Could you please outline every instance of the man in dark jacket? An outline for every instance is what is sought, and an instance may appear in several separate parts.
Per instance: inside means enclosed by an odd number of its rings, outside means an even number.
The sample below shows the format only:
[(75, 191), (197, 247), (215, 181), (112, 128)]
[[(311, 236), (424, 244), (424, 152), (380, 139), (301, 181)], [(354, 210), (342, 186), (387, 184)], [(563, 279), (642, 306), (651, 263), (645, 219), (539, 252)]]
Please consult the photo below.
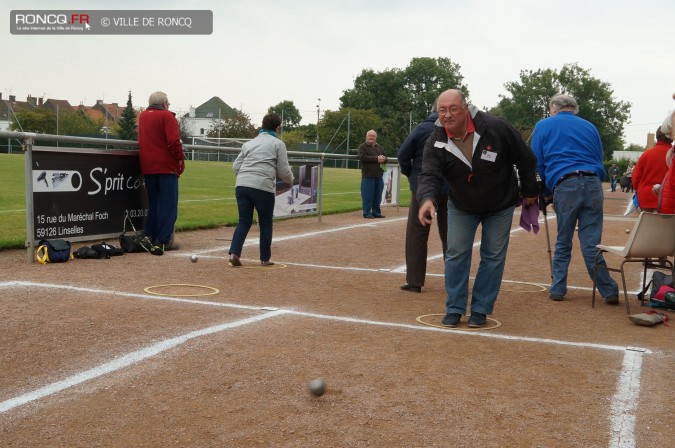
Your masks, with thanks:
[[(419, 205), (416, 198), (417, 184), (417, 179), (422, 167), (422, 162), (425, 143), (432, 133), (438, 114), (434, 103), (432, 115), (415, 127), (405, 140), (399, 149), (397, 155), (401, 173), (408, 177), (410, 189), (412, 193), (410, 203), (406, 232), (405, 248), (406, 266), (406, 283), (400, 287), (405, 291), (420, 293), (424, 284), (426, 271), (428, 250), (427, 248), (430, 226), (422, 225), (418, 219)], [(443, 254), (447, 251), (447, 184), (438, 198), (438, 231), (442, 242)]]
[(439, 118), (435, 125), (434, 132), (425, 145), (422, 171), (419, 175), (417, 197), (420, 207), (418, 218), (423, 225), (430, 225), (438, 207), (438, 200), (444, 179), (449, 183), (448, 225), (451, 230), (448, 235), (448, 248), (445, 259), (446, 314), (442, 321), (443, 325), (456, 328), (466, 310), (469, 277), (475, 233), (480, 223), (482, 228), (480, 251), (481, 259), (472, 289), (471, 310), (468, 326), (474, 328), (486, 325), (486, 315), (491, 314), (501, 285), (514, 209), (521, 196), (524, 206), (536, 203), (539, 190), (536, 179), (536, 158), (515, 129), (503, 119), (478, 110), (475, 106), (469, 106), (460, 91), (452, 89), (442, 93), (437, 100)]
[(155, 92), (149, 97), (149, 107), (140, 114), (138, 127), (139, 131), (138, 142), (141, 174), (143, 174), (148, 197), (149, 208), (144, 230), (146, 235), (162, 250), (175, 250), (179, 247), (171, 241), (177, 216), (178, 204), (178, 178), (185, 169), (183, 148), (178, 124), (174, 113), (167, 110), (170, 104), (167, 95), (163, 92)]
[(361, 167), (362, 176), (361, 189), (363, 214), (364, 218), (370, 219), (375, 218), (385, 218), (380, 209), (384, 184), (383, 179), (384, 169), (387, 159), (383, 147), (377, 143), (377, 133), (373, 130), (369, 130), (366, 135), (366, 141), (360, 145), (358, 154)]

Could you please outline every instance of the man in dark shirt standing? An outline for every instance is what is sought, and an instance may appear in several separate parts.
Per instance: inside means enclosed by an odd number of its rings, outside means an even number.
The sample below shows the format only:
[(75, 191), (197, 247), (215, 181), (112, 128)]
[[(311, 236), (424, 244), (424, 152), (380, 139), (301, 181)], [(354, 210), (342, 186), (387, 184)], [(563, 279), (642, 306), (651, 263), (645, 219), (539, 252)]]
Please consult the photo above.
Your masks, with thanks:
[(358, 154), (361, 165), (362, 178), (361, 187), (362, 205), (364, 218), (370, 219), (375, 218), (384, 218), (380, 207), (384, 185), (383, 176), (387, 159), (385, 155), (384, 148), (376, 142), (377, 138), (377, 133), (373, 130), (368, 130), (366, 137), (366, 141), (360, 145)]
[[(430, 230), (430, 226), (422, 225), (418, 219), (419, 205), (416, 197), (418, 176), (421, 170), (425, 143), (430, 136), (434, 128), (434, 124), (439, 117), (434, 103), (431, 115), (415, 127), (405, 140), (399, 149), (397, 156), (402, 174), (408, 177), (411, 194), (410, 204), (406, 232), (405, 248), (406, 266), (406, 283), (400, 287), (403, 291), (421, 293), (425, 280), (428, 250), (427, 245)], [(438, 208), (437, 213), (438, 229), (444, 255), (447, 249), (447, 185), (441, 192), (437, 202)]]

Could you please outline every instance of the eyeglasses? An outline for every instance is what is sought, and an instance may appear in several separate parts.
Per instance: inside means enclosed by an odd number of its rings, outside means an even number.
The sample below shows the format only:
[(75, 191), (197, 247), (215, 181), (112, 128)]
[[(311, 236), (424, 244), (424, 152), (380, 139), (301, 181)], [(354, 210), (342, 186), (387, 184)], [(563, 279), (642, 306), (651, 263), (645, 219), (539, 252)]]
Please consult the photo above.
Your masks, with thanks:
[(456, 115), (464, 109), (464, 107), (456, 106), (452, 106), (448, 108), (439, 108), (438, 111), (439, 115), (446, 115), (448, 112), (454, 115)]

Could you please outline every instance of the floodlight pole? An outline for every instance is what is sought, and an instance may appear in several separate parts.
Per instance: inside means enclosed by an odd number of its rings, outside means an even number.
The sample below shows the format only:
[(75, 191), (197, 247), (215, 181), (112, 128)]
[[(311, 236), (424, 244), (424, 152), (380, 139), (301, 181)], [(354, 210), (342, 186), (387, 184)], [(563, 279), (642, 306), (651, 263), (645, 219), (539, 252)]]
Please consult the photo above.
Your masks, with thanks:
[(320, 108), (320, 103), (321, 99), (319, 98), (316, 100), (318, 101), (317, 108), (317, 121), (316, 130), (317, 134), (316, 141), (316, 152), (319, 152), (319, 128)]

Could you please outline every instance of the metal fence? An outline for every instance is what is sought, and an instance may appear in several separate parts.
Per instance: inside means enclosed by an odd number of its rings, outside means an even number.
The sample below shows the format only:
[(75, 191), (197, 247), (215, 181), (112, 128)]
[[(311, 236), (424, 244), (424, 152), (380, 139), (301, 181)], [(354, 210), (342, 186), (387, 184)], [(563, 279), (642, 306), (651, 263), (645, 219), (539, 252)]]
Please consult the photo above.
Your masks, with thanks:
[[(8, 153), (21, 152), (26, 154), (25, 174), (26, 184), (26, 192), (27, 256), (30, 262), (35, 248), (35, 216), (33, 202), (33, 184), (32, 147), (54, 146), (50, 151), (59, 151), (58, 146), (63, 146), (63, 150), (78, 151), (81, 147), (83, 152), (93, 153), (104, 152), (110, 150), (136, 152), (138, 147), (138, 141), (110, 139), (91, 137), (81, 137), (21, 132), (0, 131), (0, 140), (5, 139), (9, 142), (7, 147)], [(233, 162), (241, 151), (241, 147), (225, 147), (209, 145), (184, 145), (186, 160), (192, 160), (220, 162)], [(358, 156), (341, 154), (298, 151), (288, 151), (289, 160), (308, 159), (317, 160), (320, 168), (319, 180), (321, 184), (323, 178), (322, 171), (327, 162), (333, 162), (333, 167), (346, 168), (358, 168)], [(321, 195), (318, 197), (318, 215), (321, 220)], [(396, 165), (396, 159), (393, 159), (391, 164)]]

